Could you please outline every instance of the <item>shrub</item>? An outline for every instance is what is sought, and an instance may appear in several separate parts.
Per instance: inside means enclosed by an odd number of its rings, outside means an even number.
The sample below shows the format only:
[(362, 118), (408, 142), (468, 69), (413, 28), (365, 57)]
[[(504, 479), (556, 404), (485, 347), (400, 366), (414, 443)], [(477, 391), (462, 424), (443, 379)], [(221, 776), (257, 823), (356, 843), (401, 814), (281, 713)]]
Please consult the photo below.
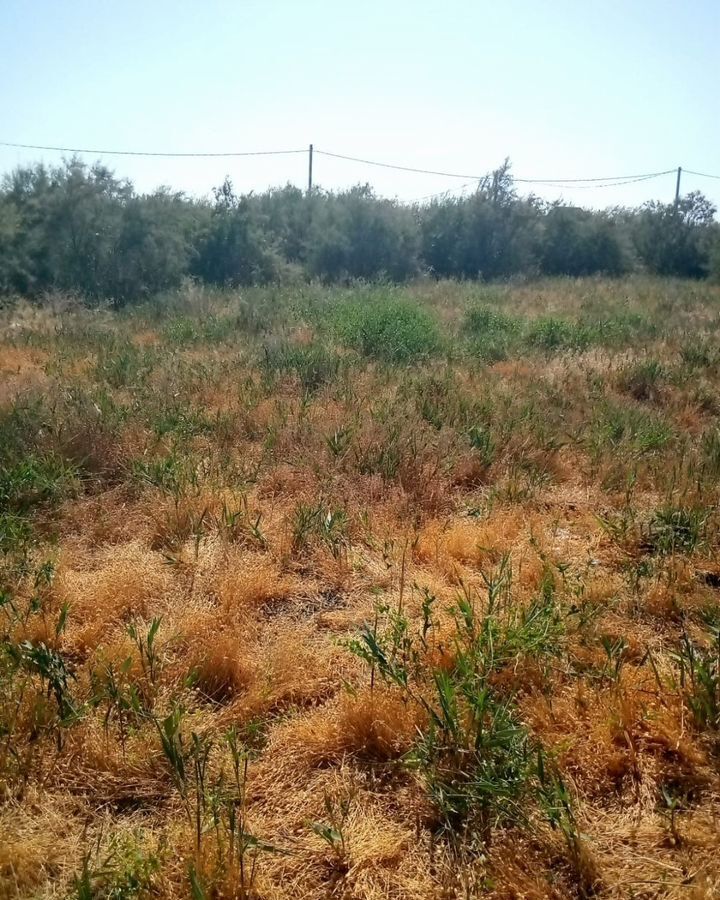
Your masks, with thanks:
[(420, 360), (439, 351), (441, 342), (437, 325), (431, 314), (414, 304), (391, 296), (353, 300), (337, 308), (334, 318), (335, 328), (342, 341), (365, 356), (391, 362), (407, 362)]
[(215, 204), (208, 223), (198, 241), (197, 253), (191, 272), (210, 284), (235, 286), (271, 282), (279, 275), (280, 259), (255, 205), (250, 197), (239, 197), (235, 195), (231, 182), (226, 179), (225, 183), (215, 191)]
[(647, 546), (655, 552), (664, 555), (676, 553), (691, 553), (704, 542), (709, 513), (704, 509), (667, 506), (655, 512), (648, 526), (646, 542)]
[(470, 308), (466, 314), (464, 322), (464, 329), (470, 336), (471, 349), (474, 354), (490, 362), (506, 358), (511, 348), (517, 341), (521, 332), (521, 321), (483, 305), (478, 305)]
[(335, 281), (353, 278), (370, 280), (384, 277), (394, 281), (405, 280), (417, 272), (417, 224), (411, 210), (392, 201), (377, 198), (366, 184), (342, 193), (321, 195), (313, 198), (312, 215), (312, 229), (307, 262), (309, 273), (328, 281)]
[(525, 335), (525, 340), (529, 346), (541, 349), (547, 352), (566, 349), (581, 349), (587, 346), (589, 342), (589, 336), (587, 331), (582, 325), (566, 320), (553, 317), (542, 317), (533, 321), (529, 326)]
[(518, 198), (514, 189), (509, 164), (507, 160), (500, 168), (482, 180), (473, 194), (467, 197), (435, 200), (421, 211), (420, 219), (422, 258), (433, 274), (442, 277), (495, 279), (521, 272), (533, 272), (536, 268), (536, 237), (541, 219), (540, 209), (534, 201)]
[(527, 609), (513, 608), (510, 598), (510, 566), (506, 557), (496, 572), (486, 578), (488, 605), (481, 616), (477, 600), (463, 594), (451, 610), (452, 628), (445, 639), (439, 640), (435, 596), (425, 591), (422, 604), (422, 622), (414, 627), (400, 611), (380, 606), (374, 627), (365, 626), (359, 638), (348, 642), (349, 649), (365, 661), (386, 684), (398, 691), (406, 704), (419, 707), (427, 724), (419, 732), (412, 758), (420, 770), (430, 796), (447, 830), (470, 829), (486, 842), (496, 824), (524, 820), (526, 803), (539, 795), (533, 742), (518, 716), (512, 693), (502, 692), (502, 675), (530, 658), (537, 661), (558, 652), (563, 631), (550, 580), (546, 580), (542, 596)]
[(638, 210), (631, 222), (631, 227), (635, 246), (640, 257), (648, 269), (656, 274), (698, 278), (707, 275), (711, 265), (712, 244), (717, 238), (717, 228), (714, 222), (715, 206), (698, 192), (692, 192), (673, 204), (663, 204), (653, 200)]
[(313, 343), (305, 346), (286, 342), (274, 345), (266, 345), (264, 349), (263, 367), (266, 373), (295, 373), (304, 391), (312, 394), (323, 385), (333, 380), (339, 373), (343, 365), (343, 359), (336, 353), (328, 349), (323, 344)]
[(618, 379), (618, 385), (620, 389), (629, 394), (637, 401), (655, 401), (659, 398), (661, 385), (665, 377), (665, 368), (656, 360), (651, 359), (641, 362), (632, 364), (621, 370)]
[(540, 254), (540, 266), (543, 273), (550, 275), (566, 275), (579, 276), (601, 273), (611, 275), (621, 274), (629, 267), (622, 241), (618, 223), (608, 216), (572, 207), (552, 206), (545, 217)]

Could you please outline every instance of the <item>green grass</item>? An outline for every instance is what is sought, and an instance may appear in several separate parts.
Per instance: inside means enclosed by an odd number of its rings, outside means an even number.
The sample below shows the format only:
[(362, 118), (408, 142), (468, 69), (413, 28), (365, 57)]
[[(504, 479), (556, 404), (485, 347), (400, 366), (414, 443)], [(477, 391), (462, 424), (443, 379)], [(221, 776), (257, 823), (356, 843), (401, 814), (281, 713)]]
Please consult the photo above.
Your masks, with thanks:
[(506, 358), (516, 349), (523, 326), (522, 321), (485, 305), (474, 305), (467, 311), (463, 324), (464, 331), (468, 334), (472, 354), (488, 362), (498, 361)]
[(556, 317), (547, 317), (543, 316), (529, 323), (525, 333), (524, 339), (528, 346), (549, 353), (565, 350), (582, 350), (590, 344), (590, 335), (585, 327), (577, 323)]
[(366, 625), (358, 638), (348, 642), (348, 647), (409, 703), (422, 709), (426, 722), (407, 761), (419, 769), (443, 827), (453, 832), (474, 832), (483, 842), (489, 841), (493, 830), (500, 824), (528, 821), (528, 805), (538, 801), (537, 749), (518, 715), (513, 691), (496, 688), (495, 676), (522, 664), (524, 660), (556, 657), (561, 650), (564, 627), (554, 596), (553, 579), (545, 580), (542, 595), (526, 610), (512, 605), (510, 561), (506, 556), (497, 571), (485, 577), (487, 596), (483, 602), (467, 593), (459, 595), (449, 611), (453, 625), (451, 633), (442, 640), (453, 662), (450, 666), (434, 665), (432, 659), (437, 646), (440, 612), (436, 598), (426, 591), (423, 597), (422, 622), (412, 623), (401, 610), (380, 605), (374, 626)]
[(263, 370), (269, 375), (293, 373), (297, 378), (304, 393), (313, 393), (329, 382), (334, 381), (348, 364), (338, 353), (319, 343), (304, 345), (282, 342), (265, 346), (262, 361)]
[(357, 298), (337, 305), (333, 312), (333, 326), (341, 341), (364, 356), (392, 363), (418, 362), (438, 353), (441, 348), (441, 335), (436, 321), (428, 311), (417, 305), (391, 295), (385, 296), (380, 295)]
[(637, 401), (658, 401), (660, 397), (660, 391), (667, 378), (666, 367), (656, 359), (648, 359), (625, 366), (620, 372), (618, 378), (618, 387)]
[(676, 553), (691, 553), (700, 547), (704, 542), (709, 519), (709, 511), (703, 508), (666, 506), (653, 514), (647, 529), (646, 541), (654, 552), (665, 555)]

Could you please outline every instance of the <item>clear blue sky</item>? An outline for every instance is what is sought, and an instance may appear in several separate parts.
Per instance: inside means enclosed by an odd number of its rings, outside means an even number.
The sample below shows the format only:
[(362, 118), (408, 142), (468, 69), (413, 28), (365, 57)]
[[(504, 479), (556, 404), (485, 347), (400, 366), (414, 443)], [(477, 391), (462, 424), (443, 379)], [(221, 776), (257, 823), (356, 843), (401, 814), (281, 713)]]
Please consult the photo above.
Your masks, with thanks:
[[(679, 165), (720, 175), (720, 0), (498, 0), (328, 2), (321, 0), (0, 0), (0, 140), (65, 146), (184, 151), (251, 150), (304, 147), (308, 144), (345, 154), (446, 171), (483, 173), (510, 156), (516, 176), (578, 177), (651, 172)], [(145, 191), (162, 184), (202, 195), (229, 174), (241, 191), (285, 183), (306, 184), (306, 157), (290, 156), (247, 160), (175, 160), (108, 158), (104, 161)], [(383, 194), (410, 200), (463, 184), (448, 178), (401, 173), (316, 157), (316, 182), (329, 189), (368, 180)], [(634, 204), (650, 197), (672, 199), (674, 175), (656, 181), (603, 190), (562, 190), (564, 198), (587, 205)], [(62, 154), (0, 148), (0, 172), (37, 159), (55, 163)], [(683, 190), (702, 189), (720, 206), (720, 182), (686, 176)], [(556, 189), (542, 189), (542, 196), (558, 196)]]

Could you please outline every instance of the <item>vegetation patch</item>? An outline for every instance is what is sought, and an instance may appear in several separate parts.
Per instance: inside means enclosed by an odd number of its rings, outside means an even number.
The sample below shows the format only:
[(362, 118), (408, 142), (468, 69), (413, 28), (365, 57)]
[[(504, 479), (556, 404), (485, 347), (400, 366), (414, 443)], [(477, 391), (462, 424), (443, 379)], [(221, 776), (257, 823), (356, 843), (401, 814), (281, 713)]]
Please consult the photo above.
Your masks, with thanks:
[(388, 362), (398, 363), (420, 361), (439, 352), (441, 345), (440, 332), (432, 314), (406, 300), (389, 295), (348, 301), (338, 305), (334, 312), (334, 326), (342, 342), (365, 356)]
[[(406, 286), (324, 284), (338, 268), (370, 266), (369, 254), (336, 253), (337, 232), (328, 234), (312, 263), (324, 281), (221, 288), (193, 280), (126, 310), (93, 310), (59, 299), (0, 311), (0, 610), (0, 896), (132, 898), (387, 897), (620, 897), (632, 893), (717, 895), (720, 884), (715, 835), (720, 725), (719, 369), (708, 326), (717, 319), (720, 289), (710, 283), (644, 277), (523, 279), (492, 286), (427, 277)], [(431, 210), (437, 227), (422, 239), (466, 274), (512, 266), (528, 248), (497, 231), (506, 219), (477, 199)], [(279, 258), (252, 223), (253, 204), (222, 194), (203, 241), (207, 278), (225, 257), (230, 283)], [(338, 229), (372, 227), (384, 267), (400, 273), (404, 244), (389, 239), (399, 210), (359, 192), (331, 212)], [(554, 267), (562, 267), (565, 229), (582, 229), (583, 268), (597, 240), (613, 238), (611, 223), (554, 216)], [(281, 252), (299, 260), (302, 252), (288, 227)], [(441, 225), (455, 236), (440, 253)]]

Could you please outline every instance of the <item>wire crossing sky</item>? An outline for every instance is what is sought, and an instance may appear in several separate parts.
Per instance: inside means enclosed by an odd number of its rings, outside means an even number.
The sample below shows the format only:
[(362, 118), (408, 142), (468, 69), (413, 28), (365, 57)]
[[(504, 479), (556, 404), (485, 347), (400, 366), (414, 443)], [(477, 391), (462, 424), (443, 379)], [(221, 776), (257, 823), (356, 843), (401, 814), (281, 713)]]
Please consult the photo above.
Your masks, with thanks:
[(507, 0), (503, 3), (451, 0), (441, 5), (420, 0), (334, 4), (324, 0), (243, 0), (160, 0), (106, 4), (78, 0), (66, 5), (48, 0), (4, 0), (0, 7), (0, 51), (3, 61), (1, 172), (38, 160), (55, 165), (75, 147), (90, 148), (85, 161), (99, 159), (146, 191), (163, 184), (202, 196), (229, 175), (240, 192), (307, 182), (307, 144), (315, 144), (314, 182), (332, 189), (368, 182), (384, 195), (412, 201), (443, 193), (461, 194), (508, 156), (520, 190), (584, 205), (633, 205), (652, 198), (672, 200), (677, 165), (683, 166), (682, 192), (700, 189), (720, 206), (720, 119), (716, 90), (720, 36), (720, 6), (713, 0), (690, 0), (683, 7), (661, 0), (615, 0), (593, 5), (560, 0)]

